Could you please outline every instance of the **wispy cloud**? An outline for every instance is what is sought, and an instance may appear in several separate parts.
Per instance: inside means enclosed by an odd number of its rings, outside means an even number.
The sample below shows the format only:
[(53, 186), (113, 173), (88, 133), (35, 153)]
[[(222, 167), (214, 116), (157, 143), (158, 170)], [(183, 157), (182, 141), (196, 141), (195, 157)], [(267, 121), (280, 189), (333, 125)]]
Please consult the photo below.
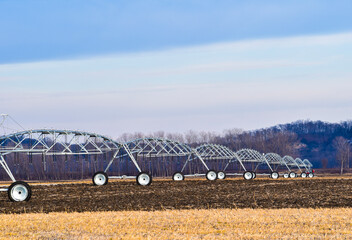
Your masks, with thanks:
[(31, 127), (51, 126), (55, 127), (92, 129), (104, 133), (115, 134), (129, 130), (151, 131), (161, 128), (172, 131), (185, 130), (192, 128), (200, 130), (220, 130), (231, 127), (251, 128), (262, 127), (284, 121), (291, 121), (301, 118), (321, 119), (333, 121), (347, 119), (352, 109), (352, 98), (350, 94), (352, 87), (352, 32), (342, 34), (258, 40), (229, 43), (223, 43), (146, 53), (102, 56), (96, 58), (0, 65), (0, 77), (1, 91), (0, 100), (1, 112), (8, 112)]

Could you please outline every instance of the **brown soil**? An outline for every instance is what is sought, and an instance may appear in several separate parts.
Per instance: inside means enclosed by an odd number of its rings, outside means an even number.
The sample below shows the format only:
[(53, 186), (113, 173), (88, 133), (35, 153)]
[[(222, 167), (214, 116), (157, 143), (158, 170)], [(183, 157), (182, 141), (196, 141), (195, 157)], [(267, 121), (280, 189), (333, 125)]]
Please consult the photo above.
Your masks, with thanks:
[(155, 181), (149, 186), (139, 186), (133, 181), (116, 181), (104, 186), (94, 186), (89, 183), (48, 185), (32, 185), (32, 199), (28, 202), (9, 202), (6, 192), (0, 193), (0, 213), (60, 212), (107, 211), (142, 210), (187, 209), (230, 208), (319, 208), (352, 207), (352, 178), (338, 179), (325, 179), (315, 178), (313, 179), (296, 179), (292, 180), (282, 179), (278, 180), (262, 179), (257, 179), (250, 181), (236, 179), (218, 180), (214, 182), (203, 180), (188, 180), (181, 182), (174, 182), (170, 180)]

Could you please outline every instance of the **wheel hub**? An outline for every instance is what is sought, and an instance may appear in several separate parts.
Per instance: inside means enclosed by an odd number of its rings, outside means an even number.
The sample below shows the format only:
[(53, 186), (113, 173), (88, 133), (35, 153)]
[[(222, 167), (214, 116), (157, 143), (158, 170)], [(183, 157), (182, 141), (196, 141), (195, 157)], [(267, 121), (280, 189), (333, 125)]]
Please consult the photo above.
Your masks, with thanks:
[(225, 174), (223, 172), (219, 172), (218, 175), (219, 180), (220, 179), (224, 179), (225, 178)]
[(252, 178), (252, 174), (250, 172), (246, 172), (244, 176), (246, 180), (250, 180)]
[(16, 201), (23, 201), (27, 198), (28, 194), (28, 192), (27, 188), (23, 185), (16, 185), (16, 186), (12, 188), (11, 193), (12, 198)]
[(140, 185), (148, 185), (150, 181), (149, 175), (148, 177), (146, 174), (141, 174), (138, 178), (138, 183), (139, 181)]
[(178, 173), (174, 175), (174, 180), (179, 181), (181, 181), (183, 178), (181, 174), (179, 173)]
[(278, 173), (274, 172), (273, 174), (272, 172), (272, 177), (273, 179), (277, 179), (279, 177)]
[(207, 174), (207, 179), (213, 181), (214, 179), (215, 181), (217, 176), (216, 172), (212, 171), (209, 171)]
[(100, 173), (96, 175), (94, 179), (95, 184), (98, 185), (104, 185), (106, 181), (106, 177), (102, 174)]

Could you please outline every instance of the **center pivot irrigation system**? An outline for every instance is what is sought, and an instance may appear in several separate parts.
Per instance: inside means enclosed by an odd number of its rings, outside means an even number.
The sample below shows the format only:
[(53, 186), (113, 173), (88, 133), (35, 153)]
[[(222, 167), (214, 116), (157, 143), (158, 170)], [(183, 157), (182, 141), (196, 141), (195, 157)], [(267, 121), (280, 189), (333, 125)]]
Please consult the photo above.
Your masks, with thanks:
[[(282, 157), (275, 153), (262, 154), (252, 149), (242, 149), (236, 152), (224, 146), (215, 144), (206, 144), (193, 148), (188, 145), (176, 141), (159, 138), (141, 138), (123, 143), (119, 143), (108, 137), (98, 134), (81, 131), (45, 129), (23, 130), (0, 136), (0, 164), (13, 182), (8, 188), (0, 188), (0, 191), (8, 192), (8, 196), (11, 201), (28, 201), (31, 197), (31, 187), (25, 181), (17, 181), (7, 163), (6, 158), (12, 154), (20, 153), (30, 155), (40, 155), (45, 168), (46, 157), (61, 156), (98, 155), (111, 156), (111, 159), (107, 159), (107, 165), (103, 171), (98, 171), (92, 177), (93, 185), (106, 185), (109, 179), (136, 179), (137, 184), (145, 186), (151, 184), (152, 176), (148, 170), (151, 166), (144, 164), (152, 159), (161, 160), (168, 164), (176, 164), (176, 172), (167, 174), (175, 181), (183, 181), (185, 177), (198, 176), (204, 176), (209, 180), (224, 179), (228, 176), (241, 175), (247, 180), (253, 179), (258, 175), (267, 175), (274, 179), (279, 178), (280, 174), (285, 178), (294, 178), (298, 176), (296, 172), (297, 170), (302, 178), (314, 176), (311, 163), (307, 160), (295, 159), (289, 156)], [(114, 162), (127, 157), (131, 161), (139, 174), (133, 175), (108, 176), (108, 172)], [(0, 127), (4, 128), (4, 121), (10, 116), (2, 114), (0, 120)], [(256, 172), (260, 166), (264, 166), (264, 171)]]

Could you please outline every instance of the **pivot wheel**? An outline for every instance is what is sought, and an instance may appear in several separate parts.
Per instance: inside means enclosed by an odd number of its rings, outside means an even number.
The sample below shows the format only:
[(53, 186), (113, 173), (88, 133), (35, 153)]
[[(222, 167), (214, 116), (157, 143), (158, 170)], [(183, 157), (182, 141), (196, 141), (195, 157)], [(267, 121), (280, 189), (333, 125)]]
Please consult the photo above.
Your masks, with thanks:
[(289, 175), (290, 178), (296, 178), (297, 174), (293, 172), (290, 172)]
[(220, 179), (225, 179), (226, 177), (226, 173), (222, 171), (219, 171), (217, 174), (217, 178)]
[(255, 179), (256, 177), (256, 173), (252, 171), (252, 179)]
[(253, 176), (252, 172), (246, 171), (245, 173), (244, 171), (243, 178), (246, 180), (250, 180), (254, 177)]
[(309, 173), (308, 176), (309, 178), (313, 178), (314, 177), (314, 173)]
[(152, 178), (149, 174), (144, 172), (140, 172), (137, 176), (136, 180), (138, 185), (146, 186), (151, 184), (152, 180)]
[(175, 181), (183, 181), (184, 179), (184, 175), (180, 172), (176, 172), (175, 174), (174, 172), (173, 179)]
[(217, 179), (217, 173), (213, 170), (209, 170), (206, 174), (206, 176), (207, 180), (214, 181)]
[(279, 177), (279, 173), (274, 171), (275, 172), (272, 172), (270, 176), (271, 176), (272, 179), (278, 179)]
[(304, 171), (301, 175), (302, 178), (306, 178), (307, 176), (307, 175)]
[(29, 200), (31, 197), (31, 189), (29, 185), (25, 182), (21, 181), (17, 181), (13, 183), (12, 183), (8, 189), (8, 196), (10, 200), (11, 201), (15, 201), (19, 202), (24, 201), (29, 201)]
[(108, 176), (105, 172), (101, 171), (100, 172), (96, 172), (93, 176), (92, 178), (93, 184), (98, 186), (105, 185), (108, 183)]
[(285, 178), (289, 178), (289, 173), (284, 173), (283, 176)]

